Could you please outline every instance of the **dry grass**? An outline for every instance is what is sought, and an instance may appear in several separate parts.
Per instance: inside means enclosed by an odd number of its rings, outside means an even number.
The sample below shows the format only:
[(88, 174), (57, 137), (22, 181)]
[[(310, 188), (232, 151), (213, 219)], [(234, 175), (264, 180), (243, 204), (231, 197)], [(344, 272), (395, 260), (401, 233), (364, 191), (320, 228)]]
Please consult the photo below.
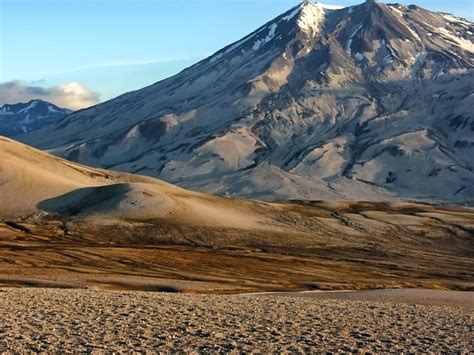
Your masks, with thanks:
[[(474, 290), (474, 241), (468, 224), (474, 216), (470, 210), (455, 210), (415, 204), (395, 205), (351, 202), (350, 208), (338, 205), (327, 206), (320, 203), (279, 203), (277, 212), (266, 206), (265, 215), (271, 222), (271, 230), (254, 230), (179, 224), (168, 220), (118, 221), (99, 222), (88, 219), (40, 219), (10, 220), (0, 223), (0, 282), (7, 285), (74, 287), (86, 287), (114, 289), (159, 290), (182, 292), (218, 292), (298, 290), (311, 289), (359, 289), (397, 287), (414, 287)], [(443, 215), (457, 216), (453, 224)], [(434, 213), (437, 217), (426, 217)]]

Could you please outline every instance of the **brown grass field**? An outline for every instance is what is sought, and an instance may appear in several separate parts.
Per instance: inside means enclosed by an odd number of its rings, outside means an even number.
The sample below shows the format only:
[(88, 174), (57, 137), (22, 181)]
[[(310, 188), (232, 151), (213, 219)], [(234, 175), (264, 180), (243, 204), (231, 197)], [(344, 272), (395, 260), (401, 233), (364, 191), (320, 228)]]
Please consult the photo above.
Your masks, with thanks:
[(109, 222), (71, 218), (66, 220), (46, 219), (3, 220), (0, 224), (0, 285), (64, 287), (192, 292), (290, 291), (314, 289), (358, 289), (411, 287), (474, 290), (474, 247), (472, 227), (473, 212), (461, 209), (448, 209), (412, 204), (347, 203), (329, 204), (321, 202), (302, 203), (283, 203), (284, 209), (274, 220), (271, 231), (230, 228), (216, 228), (159, 220)]

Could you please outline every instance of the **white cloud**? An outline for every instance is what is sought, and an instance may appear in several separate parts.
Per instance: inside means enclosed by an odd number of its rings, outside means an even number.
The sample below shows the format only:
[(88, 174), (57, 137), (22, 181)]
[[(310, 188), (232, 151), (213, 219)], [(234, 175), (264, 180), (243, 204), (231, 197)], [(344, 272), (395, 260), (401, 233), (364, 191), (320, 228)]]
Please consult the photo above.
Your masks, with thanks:
[(16, 80), (14, 81), (0, 83), (0, 105), (7, 103), (27, 102), (32, 99), (39, 99), (54, 103), (58, 106), (75, 110), (85, 108), (97, 104), (100, 98), (98, 94), (92, 91), (83, 85), (76, 82), (72, 82), (50, 87), (45, 87), (29, 85), (23, 81)]

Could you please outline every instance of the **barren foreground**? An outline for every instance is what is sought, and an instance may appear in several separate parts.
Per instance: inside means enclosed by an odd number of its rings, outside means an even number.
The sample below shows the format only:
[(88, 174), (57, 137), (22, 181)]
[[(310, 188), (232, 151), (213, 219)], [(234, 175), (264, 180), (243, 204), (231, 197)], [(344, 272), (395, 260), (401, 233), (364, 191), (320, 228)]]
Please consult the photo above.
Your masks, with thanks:
[(308, 352), (339, 349), (347, 351), (355, 350), (456, 351), (468, 352), (474, 350), (472, 339), (473, 318), (470, 309), (461, 308), (294, 297), (268, 296), (164, 294), (157, 293), (43, 289), (2, 289), (0, 295), (0, 351), (114, 351), (171, 350), (196, 351), (261, 351), (283, 350)]

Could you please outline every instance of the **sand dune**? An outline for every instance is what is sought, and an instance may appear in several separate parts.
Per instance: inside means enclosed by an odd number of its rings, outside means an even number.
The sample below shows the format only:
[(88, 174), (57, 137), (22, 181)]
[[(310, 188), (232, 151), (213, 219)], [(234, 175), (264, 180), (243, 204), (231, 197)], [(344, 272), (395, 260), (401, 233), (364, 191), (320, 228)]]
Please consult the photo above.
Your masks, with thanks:
[(152, 178), (91, 168), (70, 162), (50, 155), (4, 137), (0, 137), (0, 216), (26, 216), (41, 212), (56, 213), (71, 216), (92, 217), (96, 219), (132, 218), (137, 219), (166, 218), (176, 218), (185, 223), (200, 224), (243, 228), (258, 228), (259, 219), (251, 210), (252, 203), (227, 199), (184, 190), (156, 179)]
[(30, 214), (36, 211), (36, 204), (43, 199), (60, 195), (78, 188), (89, 186), (102, 185), (107, 183), (106, 175), (98, 173), (91, 169), (84, 167), (75, 168), (67, 162), (61, 159), (53, 158), (45, 153), (0, 136), (0, 214), (5, 216)]

